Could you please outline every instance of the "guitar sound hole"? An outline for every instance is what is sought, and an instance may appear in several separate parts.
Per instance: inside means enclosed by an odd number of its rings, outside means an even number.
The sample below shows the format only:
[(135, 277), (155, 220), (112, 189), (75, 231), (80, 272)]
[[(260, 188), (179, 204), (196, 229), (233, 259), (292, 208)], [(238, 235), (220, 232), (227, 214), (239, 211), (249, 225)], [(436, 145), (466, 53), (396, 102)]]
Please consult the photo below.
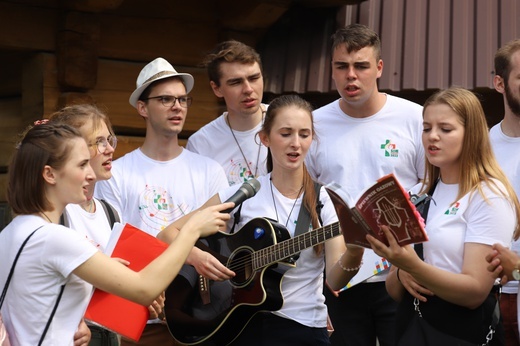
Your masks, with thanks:
[(237, 286), (244, 286), (248, 284), (251, 280), (253, 276), (252, 263), (252, 252), (246, 249), (239, 249), (232, 258), (228, 267), (229, 268), (234, 271), (236, 275), (231, 280), (232, 283)]

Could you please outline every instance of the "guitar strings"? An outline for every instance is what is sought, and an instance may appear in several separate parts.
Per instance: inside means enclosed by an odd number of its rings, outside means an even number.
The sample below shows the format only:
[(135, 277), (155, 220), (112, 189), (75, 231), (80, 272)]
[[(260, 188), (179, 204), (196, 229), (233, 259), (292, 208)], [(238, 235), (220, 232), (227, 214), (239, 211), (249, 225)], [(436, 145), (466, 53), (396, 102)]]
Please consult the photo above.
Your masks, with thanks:
[[(286, 240), (280, 243), (274, 244), (263, 249), (257, 251), (256, 254), (261, 253), (264, 259), (273, 253), (282, 253), (286, 250), (291, 250), (295, 252), (301, 251), (303, 249), (294, 250), (294, 245), (290, 247), (289, 243), (306, 243), (313, 238), (315, 238), (319, 241), (311, 243), (308, 247), (324, 242), (327, 239), (320, 239), (319, 235), (315, 235), (311, 233), (305, 233), (294, 238)], [(329, 232), (334, 237), (334, 231), (339, 230), (339, 225), (340, 224), (336, 223), (331, 225), (323, 227), (316, 230), (321, 230), (325, 232)], [(245, 256), (240, 260), (233, 262), (235, 264), (242, 264), (246, 263), (251, 262), (251, 256)], [(290, 253), (282, 256), (287, 257), (293, 253)], [(271, 250), (274, 248), (280, 248), (276, 250)], [(325, 230), (330, 227), (329, 231)], [(273, 263), (277, 261), (269, 261)], [(230, 267), (231, 270), (234, 267)], [(258, 258), (258, 254), (256, 257)]]
[[(228, 268), (238, 273), (242, 273), (245, 272), (247, 267), (251, 267), (254, 271), (259, 268), (253, 268), (252, 264), (254, 260), (259, 261), (264, 265), (258, 266), (260, 268), (279, 261), (275, 260), (269, 260), (269, 256), (282, 257), (282, 259), (288, 257), (294, 253), (290, 253), (286, 255), (281, 255), (288, 250), (294, 251), (295, 253), (301, 251), (302, 249), (295, 251), (294, 248), (296, 244), (306, 243), (314, 238), (315, 239), (309, 247), (313, 246), (326, 241), (325, 237), (319, 237), (319, 233), (315, 234), (315, 232), (307, 232), (294, 238), (288, 239), (279, 243), (274, 244), (253, 253), (249, 253), (236, 261), (232, 261), (230, 266)], [(316, 230), (321, 230), (324, 234), (329, 231), (331, 236), (334, 236), (334, 231), (339, 231), (339, 223), (335, 223)], [(289, 243), (295, 243), (292, 247)], [(315, 244), (314, 241), (318, 241)]]

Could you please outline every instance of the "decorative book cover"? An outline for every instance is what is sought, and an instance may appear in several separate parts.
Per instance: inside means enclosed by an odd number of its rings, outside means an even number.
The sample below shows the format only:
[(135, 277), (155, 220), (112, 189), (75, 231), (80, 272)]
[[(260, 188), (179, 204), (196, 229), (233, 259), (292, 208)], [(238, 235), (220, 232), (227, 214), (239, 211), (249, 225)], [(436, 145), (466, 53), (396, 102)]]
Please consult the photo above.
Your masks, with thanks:
[(354, 203), (346, 191), (336, 184), (327, 185), (326, 189), (330, 196), (336, 210), (343, 234), (346, 243), (362, 246), (371, 249), (370, 245), (366, 239), (368, 233), (388, 245), (388, 241), (380, 229), (380, 225), (386, 225), (394, 235), (396, 239), (401, 246), (413, 243), (426, 242), (428, 238), (424, 229), (424, 222), (411, 201), (409, 195), (401, 186), (392, 173), (381, 178), (373, 185), (366, 189)]
[[(103, 291), (98, 289), (95, 289), (85, 314), (85, 318), (91, 322), (133, 340), (138, 341), (144, 329), (149, 316), (148, 308), (115, 295)], [(115, 224), (108, 244), (106, 250), (107, 255), (127, 260), (131, 263), (127, 266), (134, 271), (139, 271), (164, 251), (169, 245), (131, 225), (127, 224)]]
[(390, 263), (384, 258), (373, 252), (366, 238), (366, 234), (370, 234), (387, 244), (386, 236), (379, 230), (379, 225), (386, 224), (396, 236), (401, 246), (412, 243), (417, 243), (427, 241), (427, 236), (424, 230), (424, 222), (411, 201), (409, 195), (401, 186), (392, 173), (381, 178), (373, 185), (366, 189), (355, 202), (347, 192), (337, 184), (333, 183), (326, 186), (326, 190), (330, 196), (336, 210), (344, 238), (346, 243), (362, 246), (366, 248), (363, 258), (363, 265), (358, 272), (349, 282), (343, 290), (350, 288), (367, 279), (382, 272), (390, 267)]

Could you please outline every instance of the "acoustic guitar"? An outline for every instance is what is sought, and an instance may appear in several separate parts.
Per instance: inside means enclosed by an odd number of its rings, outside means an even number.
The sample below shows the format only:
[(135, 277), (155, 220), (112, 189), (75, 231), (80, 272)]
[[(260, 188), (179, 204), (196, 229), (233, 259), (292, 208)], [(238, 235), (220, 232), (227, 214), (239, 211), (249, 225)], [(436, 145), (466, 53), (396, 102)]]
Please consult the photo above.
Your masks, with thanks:
[[(166, 291), (165, 312), (167, 325), (171, 334), (178, 343), (185, 345), (226, 345), (236, 339), (254, 315), (261, 311), (275, 311), (280, 309), (283, 304), (281, 285), (284, 273), (294, 265), (294, 261), (291, 257), (308, 248), (324, 242), (341, 234), (339, 222), (301, 234), (292, 239), (284, 226), (266, 218), (253, 218), (235, 234), (219, 233), (203, 239), (204, 244), (200, 241), (196, 246), (211, 253), (237, 275), (231, 279), (221, 282), (210, 281), (206, 289), (204, 279), (194, 288), (183, 275), (178, 275)], [(200, 289), (203, 293), (208, 288), (213, 297), (209, 303), (201, 298)]]

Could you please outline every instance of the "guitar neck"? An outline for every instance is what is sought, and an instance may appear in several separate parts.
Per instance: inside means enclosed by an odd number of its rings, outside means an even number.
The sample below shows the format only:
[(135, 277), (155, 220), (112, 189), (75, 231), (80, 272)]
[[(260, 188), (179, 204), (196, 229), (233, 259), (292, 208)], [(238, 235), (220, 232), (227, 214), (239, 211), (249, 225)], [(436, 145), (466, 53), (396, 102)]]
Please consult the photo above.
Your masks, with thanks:
[(295, 237), (264, 248), (258, 251), (253, 254), (253, 264), (254, 270), (257, 270), (280, 261), (296, 254), (308, 248), (322, 243), (341, 234), (339, 222), (337, 222), (332, 224), (306, 232)]

